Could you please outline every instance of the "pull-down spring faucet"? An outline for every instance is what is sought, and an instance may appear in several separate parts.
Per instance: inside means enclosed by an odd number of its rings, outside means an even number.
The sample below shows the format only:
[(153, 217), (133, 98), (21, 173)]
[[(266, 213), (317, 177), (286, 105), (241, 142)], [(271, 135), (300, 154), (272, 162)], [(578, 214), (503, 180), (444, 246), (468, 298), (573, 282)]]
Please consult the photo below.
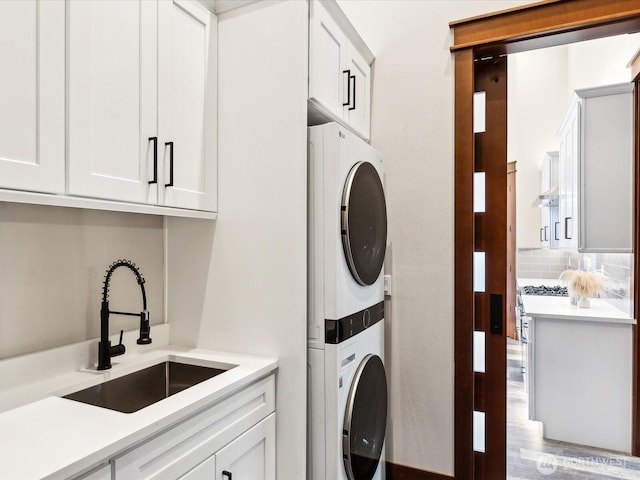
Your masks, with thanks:
[[(137, 344), (150, 344), (152, 341), (150, 334), (149, 313), (147, 310), (147, 305), (146, 294), (144, 286), (145, 281), (141, 274), (134, 263), (128, 260), (116, 260), (107, 270), (103, 286), (101, 309), (100, 313), (101, 323), (101, 335), (98, 350), (98, 370), (105, 370), (111, 368), (111, 357), (121, 355), (125, 353), (125, 347), (122, 343), (122, 339), (123, 331), (120, 332), (120, 341), (118, 345), (112, 346), (109, 338), (109, 315), (112, 314), (134, 316), (139, 316), (140, 320), (140, 333)], [(139, 313), (134, 313), (114, 311), (109, 311), (109, 287), (112, 274), (118, 267), (127, 267), (133, 272), (141, 289), (143, 304), (143, 310)]]

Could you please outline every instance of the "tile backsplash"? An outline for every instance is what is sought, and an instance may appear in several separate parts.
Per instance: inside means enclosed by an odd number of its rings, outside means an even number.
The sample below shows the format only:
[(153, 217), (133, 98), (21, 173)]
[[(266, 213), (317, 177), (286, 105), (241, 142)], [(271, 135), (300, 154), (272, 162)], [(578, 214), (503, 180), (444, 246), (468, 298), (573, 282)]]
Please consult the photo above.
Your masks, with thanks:
[[(100, 333), (100, 307), (102, 284), (106, 268), (116, 259), (127, 258), (135, 262), (143, 273), (152, 325), (163, 322), (164, 316), (164, 233), (162, 217), (157, 216), (0, 202), (0, 359), (6, 358), (79, 342), (98, 337)], [(120, 268), (112, 277), (110, 296), (112, 310), (138, 312), (142, 304), (139, 286), (129, 271)], [(138, 328), (138, 321), (133, 317), (111, 316), (110, 329), (111, 333)]]
[(519, 249), (517, 255), (517, 277), (524, 278), (558, 279), (561, 272), (570, 267), (570, 252), (561, 250), (543, 249)]
[(633, 265), (633, 254), (603, 253), (581, 253), (563, 250), (545, 249), (519, 249), (517, 255), (517, 278), (559, 279), (560, 273), (565, 269), (598, 270), (603, 271), (607, 278), (605, 292), (600, 296), (618, 309), (633, 315), (633, 304), (631, 296), (631, 292)]

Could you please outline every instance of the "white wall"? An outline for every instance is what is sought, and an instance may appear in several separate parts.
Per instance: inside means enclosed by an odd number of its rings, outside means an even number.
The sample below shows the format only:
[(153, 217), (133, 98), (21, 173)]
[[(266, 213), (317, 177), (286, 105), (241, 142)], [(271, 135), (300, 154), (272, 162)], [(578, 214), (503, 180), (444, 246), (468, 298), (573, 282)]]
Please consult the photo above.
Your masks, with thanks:
[(576, 89), (585, 88), (631, 81), (631, 73), (627, 65), (635, 53), (640, 47), (640, 33), (623, 35), (573, 44), (568, 46), (568, 69), (567, 88), (569, 95)]
[(390, 384), (390, 418), (387, 442), (387, 459), (395, 463), (447, 474), (453, 474), (453, 387), (454, 383), (453, 328), (453, 220), (454, 216), (453, 91), (453, 63), (449, 48), (451, 40), (448, 22), (486, 12), (500, 10), (525, 3), (513, 1), (486, 1), (340, 0), (340, 5), (376, 56), (373, 86), (372, 122), (372, 144), (384, 154), (389, 225), (389, 245), (386, 271), (393, 274), (393, 296), (389, 303), (386, 331), (386, 360)]
[(277, 479), (282, 480), (301, 480), (306, 471), (306, 190), (307, 183), (306, 130), (308, 7), (306, 1), (263, 2), (220, 16), (219, 26), (219, 216), (215, 223), (195, 220), (169, 219), (168, 224), (168, 315), (171, 320), (172, 342), (280, 358), (277, 385)]
[[(99, 336), (100, 319), (99, 314), (103, 279), (107, 267), (115, 260), (124, 258), (133, 260), (140, 268), (144, 278), (152, 324), (163, 322), (164, 288), (164, 263), (163, 218), (154, 216), (0, 202), (0, 359), (78, 342)], [(112, 309), (139, 312), (142, 305), (139, 287), (131, 271), (120, 269), (112, 276), (110, 300)], [(111, 332), (138, 328), (138, 321), (129, 317), (111, 316)]]
[(557, 47), (520, 53), (508, 56), (508, 161), (516, 161), (516, 231), (518, 248), (539, 248), (540, 208), (532, 207), (531, 203), (540, 192), (540, 165), (546, 151), (557, 151), (559, 147), (556, 132), (566, 111), (569, 99), (569, 95), (566, 89), (568, 73), (567, 67), (568, 53), (566, 46)]

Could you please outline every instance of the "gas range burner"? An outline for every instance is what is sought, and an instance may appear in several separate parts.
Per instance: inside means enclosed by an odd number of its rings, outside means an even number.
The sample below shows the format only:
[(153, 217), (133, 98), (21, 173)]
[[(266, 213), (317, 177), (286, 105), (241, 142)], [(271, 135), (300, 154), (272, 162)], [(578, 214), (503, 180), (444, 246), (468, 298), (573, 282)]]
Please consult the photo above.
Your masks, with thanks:
[(557, 286), (547, 286), (542, 285), (538, 286), (522, 286), (523, 294), (528, 295), (556, 296), (568, 296), (568, 292), (567, 287)]

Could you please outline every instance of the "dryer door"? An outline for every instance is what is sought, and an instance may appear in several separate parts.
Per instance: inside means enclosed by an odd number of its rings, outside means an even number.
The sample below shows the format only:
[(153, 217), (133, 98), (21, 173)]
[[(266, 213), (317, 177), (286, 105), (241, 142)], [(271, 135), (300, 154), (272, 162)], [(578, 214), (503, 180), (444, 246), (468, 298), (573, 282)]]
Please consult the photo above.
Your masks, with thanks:
[(345, 470), (349, 480), (371, 480), (376, 472), (382, 452), (387, 420), (387, 384), (385, 370), (381, 359), (378, 355), (369, 354), (361, 362), (355, 374), (350, 390), (345, 413), (343, 429), (343, 454)]
[(383, 265), (386, 247), (387, 229), (386, 204), (382, 183), (374, 166), (368, 162), (359, 162), (354, 165), (349, 173), (343, 191), (341, 225), (344, 254), (353, 277), (361, 286), (372, 285), (378, 278)]

